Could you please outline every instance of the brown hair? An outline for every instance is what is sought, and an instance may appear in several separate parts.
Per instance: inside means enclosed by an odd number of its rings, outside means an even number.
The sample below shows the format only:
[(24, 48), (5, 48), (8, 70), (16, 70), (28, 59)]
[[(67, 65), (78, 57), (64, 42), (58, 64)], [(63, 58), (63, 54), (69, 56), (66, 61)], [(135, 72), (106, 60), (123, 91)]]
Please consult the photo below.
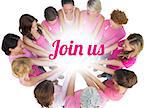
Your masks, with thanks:
[(120, 70), (116, 70), (114, 76), (115, 80), (117, 83), (117, 84), (126, 88), (130, 88), (136, 84), (137, 82), (137, 78), (136, 74), (132, 71), (124, 69), (118, 69)]
[(50, 104), (51, 105), (53, 100), (52, 97), (54, 94), (54, 87), (53, 82), (49, 80), (46, 80), (38, 84), (34, 90), (34, 95), (37, 100), (38, 103), (43, 107), (49, 108)]
[(122, 24), (126, 24), (128, 21), (128, 19), (126, 15), (123, 11), (118, 10), (114, 10), (111, 14), (111, 20), (112, 20), (116, 23), (121, 25)]
[[(32, 40), (36, 40), (35, 39), (31, 33), (32, 24), (34, 21), (38, 22), (38, 20), (34, 17), (31, 15), (27, 14), (23, 14), (20, 18), (19, 23), (19, 30), (22, 35), (27, 37)], [(42, 34), (42, 32), (38, 27), (38, 30), (36, 30), (40, 33), (38, 34)]]
[(19, 78), (23, 76), (24, 74), (32, 72), (32, 67), (30, 66), (31, 60), (30, 58), (25, 57), (21, 57), (16, 59), (12, 62), (12, 64), (11, 65), (13, 73), (14, 76)]
[(140, 34), (134, 33), (132, 34), (130, 34), (127, 38), (127, 40), (130, 42), (128, 43), (136, 47), (135, 48), (135, 49), (131, 51), (125, 51), (120, 54), (119, 57), (120, 60), (127, 60), (129, 55), (129, 54), (134, 53), (135, 53), (135, 57), (136, 56), (142, 51), (144, 44), (143, 38)]

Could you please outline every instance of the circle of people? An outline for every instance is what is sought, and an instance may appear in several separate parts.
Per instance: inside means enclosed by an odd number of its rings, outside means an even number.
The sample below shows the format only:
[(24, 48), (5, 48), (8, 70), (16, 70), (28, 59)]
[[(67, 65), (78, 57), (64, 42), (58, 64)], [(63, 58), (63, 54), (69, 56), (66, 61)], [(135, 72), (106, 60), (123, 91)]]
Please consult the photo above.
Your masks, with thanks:
[[(103, 108), (105, 104), (108, 100), (120, 100), (126, 92), (128, 88), (130, 88), (137, 83), (137, 76), (133, 71), (125, 69), (132, 66), (136, 61), (137, 57), (143, 48), (143, 39), (141, 35), (137, 33), (131, 33), (125, 40), (126, 33), (124, 29), (123, 25), (127, 24), (128, 20), (127, 16), (123, 11), (117, 10), (113, 10), (110, 15), (110, 19), (105, 19), (103, 15), (100, 14), (101, 10), (101, 4), (100, 0), (88, 0), (87, 5), (87, 10), (80, 11), (79, 8), (75, 7), (73, 0), (61, 0), (62, 8), (58, 12), (53, 6), (47, 7), (44, 11), (44, 15), (45, 19), (40, 25), (37, 19), (33, 16), (28, 14), (24, 14), (20, 17), (19, 22), (19, 30), (23, 37), (22, 39), (17, 35), (10, 33), (4, 36), (2, 44), (2, 49), (7, 56), (9, 56), (9, 60), (11, 64), (12, 70), (13, 75), (18, 78), (21, 84), (25, 86), (36, 86), (34, 90), (34, 95), (37, 101), (42, 107), (51, 108), (58, 108), (62, 107), (67, 108)], [(54, 37), (59, 36), (63, 32), (69, 29), (76, 30), (80, 29), (83, 32), (90, 34), (93, 38), (101, 43), (105, 45), (105, 54), (101, 58), (101, 60), (97, 60), (97, 62), (93, 64), (95, 71), (100, 70), (98, 71), (105, 72), (95, 77), (89, 70), (83, 70), (80, 74), (84, 79), (87, 85), (87, 88), (76, 91), (75, 90), (76, 72), (70, 72), (65, 78), (64, 82), (62, 86), (59, 85), (57, 78), (63, 73), (64, 69), (56, 67), (54, 62), (49, 60), (48, 56), (49, 54), (49, 46)], [(49, 67), (51, 71), (46, 72), (44, 68), (45, 66)], [(103, 82), (101, 80), (102, 76), (107, 79)]]

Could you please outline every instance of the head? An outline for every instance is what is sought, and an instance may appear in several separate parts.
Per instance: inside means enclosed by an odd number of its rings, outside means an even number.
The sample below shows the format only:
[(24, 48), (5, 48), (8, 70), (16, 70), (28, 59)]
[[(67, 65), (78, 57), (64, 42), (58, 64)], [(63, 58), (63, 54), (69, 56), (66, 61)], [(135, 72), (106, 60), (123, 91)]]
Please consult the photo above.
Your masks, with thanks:
[(82, 93), (80, 98), (80, 102), (81, 108), (99, 108), (102, 102), (103, 102), (102, 98), (99, 94), (96, 88), (92, 87), (86, 87), (88, 88), (84, 89)]
[(119, 25), (122, 26), (123, 24), (127, 24), (128, 20), (127, 16), (126, 15), (123, 11), (118, 10), (114, 10), (111, 14), (111, 25), (115, 26)]
[(18, 78), (23, 78), (28, 80), (29, 78), (29, 73), (33, 72), (32, 71), (32, 66), (31, 59), (26, 57), (22, 57), (15, 59), (12, 63), (11, 65), (12, 69), (13, 75)]
[(121, 54), (120, 53), (120, 57), (125, 57), (126, 58), (127, 56), (127, 59), (130, 54), (131, 57), (135, 57), (142, 51), (144, 44), (143, 37), (139, 34), (133, 33), (135, 34), (130, 34), (125, 41), (123, 47), (124, 52)]
[(64, 10), (65, 14), (72, 14), (73, 12), (74, 4), (74, 0), (62, 0), (61, 3)]
[(49, 6), (51, 7), (47, 7), (44, 12), (44, 16), (46, 20), (47, 21), (51, 24), (54, 24), (58, 19), (58, 14), (57, 10), (53, 7)]
[(38, 32), (41, 34), (42, 34), (42, 32), (38, 27), (38, 23), (37, 25), (38, 20), (34, 17), (28, 14), (24, 14), (20, 17), (19, 24), (19, 29), (20, 33), (24, 36), (27, 36), (29, 39), (34, 40), (35, 39), (33, 35), (33, 33)]
[(101, 4), (100, 0), (90, 0), (87, 2), (87, 6), (88, 14), (92, 15), (96, 15), (100, 13), (102, 8), (101, 5)]
[(2, 49), (5, 53), (7, 55), (11, 55), (13, 53), (17, 53), (21, 51), (22, 51), (22, 50), (24, 46), (23, 47), (23, 43), (20, 38), (20, 37), (14, 34), (10, 34), (10, 33), (6, 35), (5, 34), (2, 44)]
[(113, 77), (115, 81), (118, 85), (123, 87), (126, 88), (132, 88), (132, 86), (134, 86), (137, 82), (137, 78), (136, 74), (132, 71), (124, 69), (118, 69), (120, 70), (116, 70), (114, 74), (114, 77)]
[(37, 85), (34, 90), (34, 95), (37, 100), (38, 103), (43, 107), (49, 108), (50, 104), (51, 106), (54, 100), (54, 87), (53, 82), (49, 80), (46, 80), (42, 82)]

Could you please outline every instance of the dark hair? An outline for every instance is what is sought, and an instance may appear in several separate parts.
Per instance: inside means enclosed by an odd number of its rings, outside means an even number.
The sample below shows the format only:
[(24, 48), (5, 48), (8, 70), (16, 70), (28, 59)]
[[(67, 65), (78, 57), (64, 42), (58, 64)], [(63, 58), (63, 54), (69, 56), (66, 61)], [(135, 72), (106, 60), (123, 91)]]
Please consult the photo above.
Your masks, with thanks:
[(49, 6), (51, 7), (47, 7), (44, 12), (44, 16), (47, 21), (51, 21), (55, 20), (58, 15), (58, 14), (57, 10), (53, 7)]
[(3, 51), (4, 51), (6, 55), (8, 55), (12, 52), (9, 51), (9, 47), (10, 48), (14, 49), (17, 45), (20, 38), (20, 37), (14, 34), (8, 33), (10, 34), (5, 35), (3, 40), (2, 43), (2, 47), (1, 47)]
[(111, 14), (111, 18), (115, 23), (120, 24), (126, 24), (128, 21), (128, 19), (126, 15), (123, 11), (118, 10), (114, 10)]
[(74, 0), (61, 0), (62, 8), (64, 4), (72, 4), (74, 7)]
[(38, 84), (34, 90), (34, 95), (37, 100), (37, 101), (42, 107), (46, 107), (49, 108), (49, 107), (52, 103), (51, 104), (52, 99), (51, 101), (51, 96), (55, 95), (54, 94), (54, 86), (52, 81), (48, 80), (44, 80), (44, 81)]
[[(31, 30), (32, 24), (35, 20), (37, 23), (38, 20), (34, 17), (28, 14), (24, 14), (20, 17), (19, 24), (19, 30), (22, 35), (27, 37), (32, 40), (36, 40), (35, 39), (31, 33)], [(38, 30), (37, 30), (41, 35), (42, 33), (42, 32), (38, 27)]]
[(114, 76), (115, 80), (118, 84), (118, 85), (122, 86), (126, 88), (130, 88), (137, 83), (137, 78), (136, 74), (132, 71), (124, 69), (118, 69), (120, 70), (116, 70)]

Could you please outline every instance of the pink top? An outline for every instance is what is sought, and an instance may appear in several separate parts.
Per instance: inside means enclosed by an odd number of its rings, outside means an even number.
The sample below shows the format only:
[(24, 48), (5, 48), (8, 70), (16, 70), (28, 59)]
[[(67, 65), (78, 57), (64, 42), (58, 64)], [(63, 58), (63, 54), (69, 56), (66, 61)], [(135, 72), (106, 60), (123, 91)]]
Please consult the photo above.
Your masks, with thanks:
[(16, 58), (23, 57), (36, 58), (36, 56), (34, 55), (28, 50), (24, 48), (23, 50), (24, 54), (21, 54), (13, 56), (10, 55), (9, 58), (9, 60), (12, 64), (12, 61), (16, 59)]
[[(23, 49), (24, 54), (17, 55), (15, 56), (11, 56), (10, 54), (9, 59), (10, 63), (14, 62), (12, 61), (15, 60), (16, 58), (25, 57), (33, 58), (37, 57), (33, 55), (29, 50), (25, 49)], [(33, 65), (32, 66), (33, 73), (29, 74), (29, 77), (35, 77), (43, 73), (42, 70), (41, 70), (37, 67), (39, 66)]]
[[(74, 93), (76, 94), (73, 96), (67, 96), (65, 99), (65, 108), (80, 108), (80, 97), (82, 93), (83, 90), (80, 90)], [(103, 93), (104, 92), (99, 91), (99, 95), (103, 98), (103, 103), (102, 103), (100, 108), (103, 108), (105, 104), (107, 101), (107, 99)]]
[(103, 15), (99, 14), (91, 24), (89, 21), (89, 15), (85, 9), (83, 12), (83, 23), (84, 31), (89, 32), (87, 33), (91, 33), (95, 30), (101, 16)]
[(104, 43), (105, 47), (108, 47), (114, 44), (125, 37), (126, 33), (123, 27), (123, 26), (120, 28), (116, 29), (111, 27), (110, 20), (106, 20), (104, 21), (99, 34), (98, 35), (97, 39), (102, 39), (101, 42)]
[[(113, 60), (113, 59), (117, 60), (118, 59), (118, 55), (124, 50), (122, 48), (124, 41), (123, 39), (122, 41), (118, 42), (118, 48), (116, 48), (108, 58), (108, 60)], [(130, 59), (126, 60), (121, 61), (124, 66), (124, 67), (128, 68), (132, 66), (136, 61), (136, 57), (131, 57), (133, 58), (128, 58)], [(108, 67), (115, 70), (121, 69), (123, 67), (109, 65), (106, 67)]]
[(47, 41), (43, 35), (42, 35), (37, 39), (36, 39), (35, 43), (39, 46), (47, 50), (49, 50), (50, 49), (50, 45), (48, 41)]
[(60, 28), (61, 26), (59, 20), (56, 20), (58, 21), (54, 24), (47, 23), (49, 22), (45, 20), (41, 23), (46, 26), (49, 32), (50, 32), (54, 35), (56, 35), (59, 31), (60, 33)]
[(122, 98), (124, 94), (119, 93), (119, 91), (115, 86), (112, 80), (107, 80), (103, 83), (106, 85), (106, 89), (105, 89), (104, 93), (107, 98), (111, 100), (116, 100), (116, 101), (121, 99)]

